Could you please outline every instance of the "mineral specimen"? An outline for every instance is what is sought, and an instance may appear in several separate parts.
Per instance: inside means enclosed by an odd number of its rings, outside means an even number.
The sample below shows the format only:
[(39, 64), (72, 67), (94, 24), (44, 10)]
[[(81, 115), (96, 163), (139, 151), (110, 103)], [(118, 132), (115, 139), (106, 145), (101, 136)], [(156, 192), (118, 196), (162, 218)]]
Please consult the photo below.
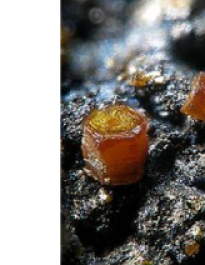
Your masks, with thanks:
[[(190, 1), (161, 0), (145, 1), (134, 0), (126, 1), (97, 1), (89, 0), (83, 1), (63, 0), (63, 14), (68, 13), (62, 24), (76, 32), (67, 44), (69, 59), (66, 64), (67, 68), (63, 68), (62, 89), (63, 87), (61, 123), (63, 144), (63, 169), (64, 175), (61, 181), (61, 210), (65, 217), (63, 233), (67, 240), (68, 229), (70, 239), (62, 243), (62, 265), (101, 265), (141, 265), (150, 261), (150, 265), (204, 265), (205, 237), (205, 144), (205, 123), (200, 121), (187, 121), (185, 115), (179, 115), (179, 111), (189, 91), (191, 78), (198, 71), (205, 71), (204, 51), (205, 35), (204, 11), (201, 7), (205, 1), (201, 0), (194, 0), (198, 7), (198, 13), (193, 14), (192, 7), (188, 8)], [(82, 137), (82, 121), (91, 111), (104, 105), (115, 104), (115, 99), (134, 108), (144, 108), (151, 119), (149, 126), (149, 137), (150, 145), (143, 178), (135, 185), (101, 186), (100, 182), (86, 177), (83, 171), (84, 163), (80, 149)], [(94, 26), (94, 30), (89, 27), (89, 12), (94, 7), (103, 11), (105, 22)], [(149, 77), (147, 82), (130, 85), (131, 78), (135, 79), (139, 73)], [(105, 182), (109, 184), (110, 180), (107, 175)], [(78, 2), (77, 7), (73, 6), (73, 2)], [(113, 31), (117, 26), (121, 31)], [(84, 252), (79, 251), (82, 245)], [(127, 23), (124, 23), (126, 13)], [(174, 30), (174, 36), (170, 36)], [(68, 143), (68, 148), (64, 143)]]
[(85, 162), (85, 169), (88, 174), (102, 183), (100, 184), (109, 185), (124, 185), (136, 182), (143, 176), (143, 166), (147, 157), (148, 149), (147, 121), (144, 115), (140, 112), (138, 112), (124, 105), (111, 105), (99, 110), (95, 110), (90, 113), (84, 121), (82, 145), (82, 150)]

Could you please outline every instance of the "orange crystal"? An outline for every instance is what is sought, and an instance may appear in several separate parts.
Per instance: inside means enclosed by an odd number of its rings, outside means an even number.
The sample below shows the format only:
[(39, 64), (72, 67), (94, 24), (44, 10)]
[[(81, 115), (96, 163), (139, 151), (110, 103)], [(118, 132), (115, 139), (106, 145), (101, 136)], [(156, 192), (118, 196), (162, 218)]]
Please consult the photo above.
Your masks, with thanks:
[(188, 242), (185, 247), (185, 254), (189, 256), (191, 256), (195, 255), (199, 253), (200, 247), (199, 243), (198, 243), (194, 241), (190, 241), (192, 242)]
[(106, 185), (124, 185), (136, 182), (143, 176), (143, 168), (148, 152), (148, 146), (149, 142), (147, 134), (147, 121), (144, 114), (136, 111), (125, 105), (111, 105), (99, 110), (94, 110), (88, 115), (84, 121), (82, 144), (82, 150), (85, 162), (85, 169), (88, 174), (95, 179)]
[(205, 121), (205, 73), (201, 72), (194, 78), (194, 79), (191, 85), (191, 90), (189, 95), (184, 104), (181, 108), (181, 112), (187, 115), (189, 115), (196, 119)]
[(144, 73), (137, 73), (133, 76), (135, 77), (132, 79), (130, 84), (136, 86), (140, 87), (144, 87), (147, 86), (152, 79), (151, 76), (147, 75)]

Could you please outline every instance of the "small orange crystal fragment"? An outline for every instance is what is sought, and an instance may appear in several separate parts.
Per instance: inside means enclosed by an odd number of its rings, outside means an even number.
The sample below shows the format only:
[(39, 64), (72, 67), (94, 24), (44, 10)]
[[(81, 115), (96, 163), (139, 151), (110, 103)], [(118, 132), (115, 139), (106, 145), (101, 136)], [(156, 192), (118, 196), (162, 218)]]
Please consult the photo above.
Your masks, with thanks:
[(147, 86), (152, 79), (151, 76), (147, 75), (144, 73), (137, 72), (134, 76), (134, 78), (132, 79), (130, 84), (136, 86), (140, 87), (144, 87)]
[(143, 176), (143, 167), (147, 156), (148, 150), (147, 121), (144, 115), (124, 105), (111, 105), (99, 110), (94, 110), (88, 115), (84, 121), (82, 144), (82, 150), (85, 162), (85, 169), (89, 175), (100, 182), (105, 185), (124, 185), (136, 182)]
[(185, 247), (185, 254), (189, 256), (192, 256), (198, 254), (200, 249), (200, 245), (196, 242), (194, 241), (190, 241), (192, 242), (187, 243)]
[(194, 78), (194, 79), (191, 85), (191, 91), (183, 106), (181, 108), (181, 112), (187, 115), (189, 115), (196, 119), (197, 119), (205, 121), (205, 73), (201, 72)]

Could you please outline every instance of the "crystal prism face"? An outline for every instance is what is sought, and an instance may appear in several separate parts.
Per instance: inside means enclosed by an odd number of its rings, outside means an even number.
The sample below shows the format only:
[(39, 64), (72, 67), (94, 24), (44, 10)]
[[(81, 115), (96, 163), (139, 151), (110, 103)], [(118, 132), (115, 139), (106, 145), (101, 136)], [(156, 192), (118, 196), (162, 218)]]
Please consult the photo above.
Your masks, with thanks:
[(147, 121), (144, 115), (124, 105), (112, 105), (100, 110), (94, 110), (87, 117), (84, 122), (82, 145), (82, 150), (85, 162), (85, 169), (88, 174), (99, 181), (103, 184), (108, 185), (124, 185), (136, 182), (143, 176), (143, 167), (147, 156), (148, 150)]
[(181, 112), (187, 115), (189, 115), (196, 119), (205, 121), (205, 73), (201, 72), (194, 78), (194, 79), (192, 82), (190, 94), (189, 95), (181, 109)]

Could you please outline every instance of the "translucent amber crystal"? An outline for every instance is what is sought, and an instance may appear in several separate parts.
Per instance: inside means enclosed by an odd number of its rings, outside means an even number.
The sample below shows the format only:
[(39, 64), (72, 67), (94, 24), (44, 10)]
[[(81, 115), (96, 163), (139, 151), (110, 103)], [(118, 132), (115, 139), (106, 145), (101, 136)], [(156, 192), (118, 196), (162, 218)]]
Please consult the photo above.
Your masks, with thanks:
[(196, 119), (202, 120), (205, 121), (205, 73), (201, 72), (194, 78), (194, 79), (191, 85), (191, 90), (189, 95), (184, 104), (181, 108), (181, 112), (187, 115), (189, 115)]
[(132, 85), (139, 87), (143, 87), (147, 86), (152, 79), (151, 76), (147, 75), (144, 73), (137, 72), (134, 76), (134, 77), (131, 81), (131, 85)]
[(147, 122), (144, 115), (124, 105), (111, 105), (99, 110), (94, 110), (88, 115), (84, 121), (82, 144), (82, 150), (85, 162), (85, 169), (89, 175), (96, 179), (105, 185), (123, 185), (136, 182), (143, 176), (143, 167), (147, 156), (148, 150)]
[(165, 83), (165, 79), (164, 79), (163, 75), (161, 75), (160, 71), (141, 72), (139, 72), (137, 71), (132, 79), (130, 84), (138, 87), (139, 88), (143, 88), (149, 85), (161, 85)]
[(185, 250), (184, 250), (186, 255), (191, 256), (195, 255), (199, 253), (200, 247), (199, 243), (198, 243), (195, 241), (192, 241), (188, 242), (185, 246)]

